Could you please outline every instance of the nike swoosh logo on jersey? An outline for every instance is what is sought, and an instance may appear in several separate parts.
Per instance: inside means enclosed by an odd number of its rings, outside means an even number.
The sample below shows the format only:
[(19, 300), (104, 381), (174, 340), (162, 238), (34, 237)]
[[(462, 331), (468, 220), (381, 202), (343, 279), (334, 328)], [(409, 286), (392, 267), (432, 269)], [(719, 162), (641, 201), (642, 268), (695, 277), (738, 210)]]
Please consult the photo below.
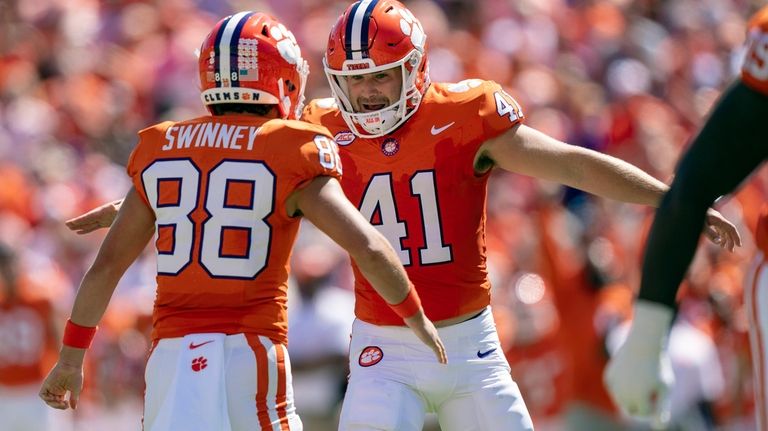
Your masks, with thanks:
[(208, 341), (197, 344), (192, 343), (194, 342), (190, 342), (189, 349), (192, 350), (200, 347), (206, 344), (211, 343), (215, 340), (210, 340)]
[(498, 350), (495, 348), (493, 348), (485, 352), (478, 351), (477, 354), (478, 358), (484, 358), (486, 357), (496, 350)]
[(450, 127), (454, 124), (455, 124), (455, 121), (437, 129), (434, 124), (431, 129), (431, 133), (432, 135), (436, 135), (444, 131)]

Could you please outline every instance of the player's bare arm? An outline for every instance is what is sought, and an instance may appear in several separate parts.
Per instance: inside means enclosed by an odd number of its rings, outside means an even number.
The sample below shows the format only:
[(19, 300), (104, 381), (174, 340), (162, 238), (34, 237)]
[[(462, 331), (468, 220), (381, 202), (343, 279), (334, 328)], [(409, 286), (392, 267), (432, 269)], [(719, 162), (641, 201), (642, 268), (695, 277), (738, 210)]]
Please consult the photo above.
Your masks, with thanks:
[[(330, 177), (318, 177), (306, 187), (294, 193), (286, 203), (286, 209), (291, 216), (301, 214), (346, 250), (379, 294), (390, 304), (398, 304), (404, 301), (410, 292), (410, 284), (406, 273), (390, 244), (360, 213), (348, 200), (344, 194), (338, 181)], [(433, 350), (441, 363), (447, 363), (445, 349), (432, 322), (424, 314), (420, 308), (417, 313), (404, 320), (420, 339)]]
[[(668, 186), (639, 168), (620, 159), (596, 151), (562, 142), (532, 128), (520, 124), (497, 138), (487, 142), (480, 148), (476, 157), (476, 166), (488, 165), (489, 163), (505, 170), (559, 183), (603, 197), (629, 203), (641, 204), (658, 207), (664, 194), (669, 190)], [(711, 241), (721, 247), (732, 251), (734, 247), (741, 245), (741, 239), (737, 228), (717, 211), (711, 208), (708, 211), (704, 232)]]
[[(70, 319), (75, 324), (85, 327), (95, 327), (102, 318), (117, 283), (125, 271), (141, 252), (149, 241), (154, 231), (154, 215), (132, 188), (121, 207), (113, 226), (108, 233), (93, 264), (84, 277), (75, 299)], [(39, 395), (49, 406), (59, 409), (76, 408), (79, 395), (82, 389), (83, 375), (82, 367), (86, 349), (76, 348), (64, 345), (61, 350), (59, 359), (43, 383)], [(69, 400), (65, 397), (70, 392)]]

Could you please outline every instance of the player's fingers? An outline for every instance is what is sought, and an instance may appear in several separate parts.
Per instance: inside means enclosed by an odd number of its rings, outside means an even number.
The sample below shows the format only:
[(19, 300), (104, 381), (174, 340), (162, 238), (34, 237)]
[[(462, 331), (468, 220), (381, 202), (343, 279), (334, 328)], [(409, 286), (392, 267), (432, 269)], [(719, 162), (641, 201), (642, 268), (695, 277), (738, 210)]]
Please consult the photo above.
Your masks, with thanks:
[(741, 239), (738, 230), (735, 230), (732, 235), (729, 236), (732, 246), (731, 251), (735, 250), (736, 247), (740, 247), (741, 245)]
[(705, 226), (704, 232), (708, 239), (712, 242), (716, 244), (720, 245), (722, 239), (721, 238), (719, 234), (715, 228), (709, 225)]
[(435, 341), (433, 349), (437, 357), (438, 361), (442, 364), (447, 364), (447, 355), (443, 344), (441, 339), (437, 335), (437, 338), (433, 341)]
[(39, 393), (39, 397), (49, 406), (57, 409), (67, 409), (67, 404), (64, 399), (64, 394), (49, 391), (45, 386)]
[(94, 223), (90, 223), (86, 225), (81, 226), (79, 229), (77, 233), (82, 234), (84, 234), (92, 232), (101, 228), (101, 225), (95, 222)]
[(93, 223), (92, 217), (90, 217), (90, 213), (84, 214), (70, 219), (65, 221), (65, 225), (69, 227), (77, 227), (82, 225), (87, 224)]
[(47, 405), (53, 408), (61, 410), (65, 410), (69, 407), (66, 401), (55, 401), (51, 400), (53, 401), (45, 401)]
[(69, 404), (72, 409), (76, 409), (77, 407), (78, 402), (79, 398), (79, 390), (74, 390), (70, 392)]
[(435, 353), (437, 358), (440, 363), (447, 363), (447, 358), (444, 346), (438, 334), (437, 330), (432, 323), (427, 321), (416, 332), (419, 338)]
[(742, 245), (742, 242), (740, 234), (738, 230), (735, 226), (731, 224), (727, 224), (723, 229), (722, 235), (728, 239), (731, 245), (730, 249), (732, 252), (734, 248)]
[(65, 226), (71, 230), (93, 229), (98, 225), (94, 222), (90, 222), (76, 221), (78, 222), (67, 221), (66, 223), (65, 221)]

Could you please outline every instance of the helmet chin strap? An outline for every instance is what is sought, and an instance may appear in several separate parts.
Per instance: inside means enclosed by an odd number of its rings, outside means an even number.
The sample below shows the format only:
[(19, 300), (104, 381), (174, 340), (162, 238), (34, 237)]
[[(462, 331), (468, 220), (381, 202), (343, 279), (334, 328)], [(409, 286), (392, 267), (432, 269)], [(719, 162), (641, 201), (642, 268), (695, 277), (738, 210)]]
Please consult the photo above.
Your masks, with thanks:
[[(364, 130), (371, 135), (378, 135), (388, 133), (391, 129), (390, 125), (395, 124), (401, 116), (397, 114), (402, 110), (399, 102), (394, 105), (391, 105), (375, 113), (372, 113), (368, 116), (362, 114), (353, 118), (353, 120)], [(377, 121), (369, 123), (364, 120), (374, 117)]]
[(290, 98), (286, 96), (285, 91), (285, 86), (284, 82), (281, 77), (278, 81), (278, 87), (279, 95), (278, 100), (280, 101), (281, 111), (281, 116), (285, 119), (290, 111)]

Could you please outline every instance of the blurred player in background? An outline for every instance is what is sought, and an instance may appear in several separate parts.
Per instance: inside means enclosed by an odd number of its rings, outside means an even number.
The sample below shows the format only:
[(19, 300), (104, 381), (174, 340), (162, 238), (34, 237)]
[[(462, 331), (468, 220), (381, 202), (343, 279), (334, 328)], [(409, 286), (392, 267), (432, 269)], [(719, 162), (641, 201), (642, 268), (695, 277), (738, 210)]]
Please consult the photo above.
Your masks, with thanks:
[[(497, 84), (491, 81), (469, 80), (454, 84), (430, 83), (426, 53), (426, 36), (420, 23), (401, 3), (393, 0), (365, 0), (350, 5), (332, 28), (324, 61), (334, 98), (314, 100), (304, 112), (303, 119), (329, 128), (339, 146), (346, 174), (341, 183), (345, 193), (373, 225), (389, 239), (419, 292), (427, 314), (437, 325), (448, 352), (451, 367), (432, 366), (430, 351), (419, 344), (375, 293), (359, 267), (355, 267), (356, 314), (350, 351), (350, 380), (342, 411), (340, 430), (421, 430), (427, 411), (436, 412), (442, 429), (532, 429), (530, 417), (502, 351), (490, 311), (490, 288), (485, 255), (485, 211), (487, 182), (494, 167), (557, 182), (617, 200), (656, 206), (668, 187), (629, 163), (600, 153), (563, 143), (522, 124), (523, 115), (518, 103)], [(736, 229), (712, 209), (707, 234), (732, 248)], [(75, 219), (69, 226), (84, 233), (107, 223), (88, 217)], [(92, 213), (108, 219), (110, 206)]]
[[(655, 415), (662, 420), (665, 415), (663, 401), (673, 378), (669, 370), (665, 346), (667, 334), (674, 315), (676, 294), (696, 249), (706, 210), (718, 197), (733, 192), (768, 156), (768, 146), (762, 128), (768, 115), (768, 7), (761, 9), (750, 21), (747, 51), (740, 78), (726, 90), (680, 162), (675, 179), (657, 211), (648, 240), (638, 301), (635, 306), (635, 317), (626, 342), (606, 369), (605, 380), (616, 402), (631, 414), (643, 416)], [(758, 274), (755, 286), (746, 288), (755, 298), (750, 312), (756, 320), (749, 330), (756, 332), (752, 339), (760, 353), (755, 356), (757, 371), (757, 396), (764, 396), (766, 359), (764, 337), (768, 312), (760, 309), (760, 304), (766, 305), (765, 290), (757, 286), (762, 277)], [(759, 430), (767, 430), (765, 398), (756, 400)]]
[(179, 122), (164, 122), (141, 131), (127, 168), (133, 183), (93, 265), (82, 280), (65, 333), (59, 360), (41, 387), (39, 396), (54, 409), (76, 408), (83, 381), (83, 358), (119, 278), (157, 232), (157, 289), (152, 336), (153, 343), (145, 374), (146, 386), (143, 426), (145, 430), (303, 429), (293, 404), (290, 367), (285, 346), (287, 329), (286, 302), (288, 260), (302, 215), (348, 251), (395, 312), (444, 364), (446, 355), (433, 324), (425, 318), (416, 293), (390, 245), (344, 197), (338, 182), (342, 170), (335, 145), (324, 128), (293, 120), (301, 114), (307, 67), (292, 33), (270, 15), (242, 11), (221, 20), (203, 41), (199, 59), (201, 98), (212, 115)]
[(755, 236), (757, 249), (752, 268), (745, 281), (745, 301), (749, 322), (750, 348), (751, 346), (754, 378), (756, 420), (760, 431), (768, 430), (768, 374), (768, 324), (768, 204), (764, 204), (759, 218)]
[(28, 284), (19, 274), (20, 263), (15, 252), (10, 246), (0, 243), (0, 414), (2, 414), (2, 429), (6, 431), (43, 431), (52, 429), (51, 415), (37, 397), (37, 388), (55, 359), (59, 332), (53, 319), (55, 315), (51, 302), (44, 298), (35, 298), (30, 296)]

